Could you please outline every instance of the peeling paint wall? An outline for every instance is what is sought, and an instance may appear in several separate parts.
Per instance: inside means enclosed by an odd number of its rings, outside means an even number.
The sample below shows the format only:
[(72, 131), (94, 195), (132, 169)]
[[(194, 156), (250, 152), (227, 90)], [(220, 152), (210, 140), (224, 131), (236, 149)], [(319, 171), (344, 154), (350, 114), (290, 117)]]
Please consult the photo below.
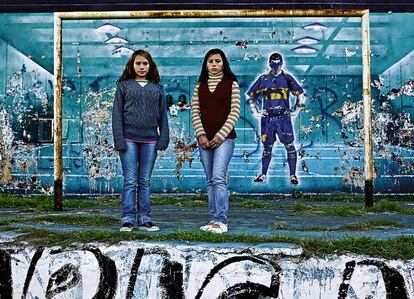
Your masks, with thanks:
[[(363, 165), (363, 144), (360, 57), (359, 37), (354, 37), (360, 25), (353, 19), (326, 18), (327, 29), (304, 32), (324, 41), (318, 54), (293, 54), (286, 46), (294, 47), (304, 30), (299, 24), (311, 23), (312, 18), (298, 19), (283, 25), (263, 19), (253, 20), (252, 32), (242, 32), (224, 19), (218, 33), (210, 20), (192, 21), (177, 29), (177, 34), (172, 38), (170, 28), (163, 28), (162, 20), (137, 21), (135, 26), (145, 26), (136, 33), (129, 28), (119, 28), (109, 36), (94, 29), (101, 25), (101, 21), (72, 21), (64, 23), (63, 138), (64, 190), (66, 194), (103, 194), (121, 192), (122, 176), (118, 154), (112, 149), (111, 113), (116, 81), (130, 55), (127, 48), (113, 48), (110, 37), (117, 35), (131, 38), (136, 34), (154, 56), (160, 70), (169, 110), (171, 142), (167, 151), (160, 153), (153, 176), (152, 189), (157, 192), (201, 192), (205, 190), (204, 174), (199, 158), (190, 116), (191, 97), (200, 67), (203, 53), (216, 45), (210, 36), (218, 36), (217, 44), (223, 46), (238, 77), (242, 96), (241, 116), (236, 128), (238, 136), (235, 152), (229, 167), (228, 178), (231, 192), (362, 192), (364, 186)], [(52, 193), (53, 171), (53, 146), (51, 133), (53, 113), (53, 93), (50, 73), (38, 65), (48, 65), (47, 60), (53, 56), (50, 48), (43, 46), (38, 49), (27, 47), (15, 48), (5, 41), (0, 41), (2, 56), (0, 102), (0, 189), (20, 193)], [(381, 37), (412, 21), (411, 14), (377, 14), (371, 17), (373, 79), (372, 84), (374, 113), (373, 122), (375, 169), (375, 193), (413, 193), (412, 180), (414, 173), (413, 78), (414, 70), (412, 45), (408, 43), (403, 45)], [(298, 151), (298, 176), (301, 184), (293, 188), (288, 181), (288, 166), (284, 147), (279, 143), (275, 144), (267, 184), (254, 184), (253, 179), (260, 173), (262, 148), (259, 138), (259, 124), (250, 113), (245, 94), (258, 75), (266, 71), (268, 54), (279, 49), (271, 47), (275, 42), (286, 59), (285, 68), (297, 78), (307, 92), (306, 110), (294, 119), (295, 144)], [(54, 38), (49, 26), (38, 21), (35, 25), (45, 29), (35, 31), (40, 41)], [(188, 65), (182, 66), (173, 58), (174, 52), (187, 57)], [(20, 29), (31, 18), (41, 18), (35, 14), (20, 17)], [(79, 36), (77, 27), (90, 26), (93, 33), (86, 30)], [(106, 57), (93, 59), (88, 56), (91, 50)], [(108, 42), (107, 54), (101, 54), (101, 46)], [(13, 39), (0, 29), (0, 38), (3, 34), (13, 43)], [(2, 14), (0, 18), (9, 18), (10, 14)], [(43, 19), (50, 21), (50, 16), (46, 14)], [(309, 36), (304, 42), (314, 42)], [(153, 39), (158, 35), (158, 45)], [(89, 41), (95, 37), (100, 41)], [(379, 67), (386, 60), (386, 66)]]
[(1, 60), (3, 80), (1, 82), (0, 105), (0, 191), (8, 190), (25, 193), (50, 193), (50, 181), (54, 174), (44, 173), (40, 170), (39, 152), (43, 150), (42, 141), (46, 134), (51, 141), (51, 125), (53, 102), (51, 95), (52, 87), (52, 75), (13, 47), (0, 39)]
[(278, 298), (282, 299), (295, 298), (374, 298), (378, 299), (393, 298), (403, 299), (413, 298), (414, 287), (413, 274), (414, 261), (390, 261), (361, 256), (347, 255), (305, 259), (300, 257), (301, 249), (292, 247), (279, 247), (274, 244), (256, 247), (247, 247), (237, 244), (205, 248), (199, 245), (167, 244), (127, 242), (112, 246), (92, 245), (64, 250), (57, 248), (13, 248), (0, 250), (0, 298), (197, 298)]

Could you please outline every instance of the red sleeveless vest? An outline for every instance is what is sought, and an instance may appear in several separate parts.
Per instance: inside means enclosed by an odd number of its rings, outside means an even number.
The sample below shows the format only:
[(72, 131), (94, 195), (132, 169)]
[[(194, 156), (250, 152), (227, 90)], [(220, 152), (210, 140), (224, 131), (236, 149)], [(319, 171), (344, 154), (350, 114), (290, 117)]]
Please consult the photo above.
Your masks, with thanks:
[[(222, 127), (231, 111), (231, 98), (233, 81), (223, 77), (216, 87), (213, 93), (209, 91), (207, 82), (203, 82), (199, 85), (198, 92), (200, 107), (200, 115), (204, 130), (205, 130), (208, 140), (211, 140)], [(232, 139), (236, 138), (236, 134), (234, 128), (233, 128), (227, 137)]]

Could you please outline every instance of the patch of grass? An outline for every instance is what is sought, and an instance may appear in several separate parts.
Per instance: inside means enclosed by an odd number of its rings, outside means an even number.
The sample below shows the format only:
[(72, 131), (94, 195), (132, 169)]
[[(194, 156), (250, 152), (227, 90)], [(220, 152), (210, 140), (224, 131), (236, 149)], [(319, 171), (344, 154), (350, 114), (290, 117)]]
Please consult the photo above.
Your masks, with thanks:
[(370, 220), (363, 222), (352, 224), (348, 224), (342, 225), (337, 229), (339, 230), (356, 231), (377, 230), (393, 228), (398, 228), (407, 227), (407, 225), (399, 222), (394, 221), (387, 219), (373, 219), (375, 220)]
[[(63, 205), (64, 209), (89, 208), (98, 208), (119, 207), (120, 205), (120, 200), (119, 198), (109, 197), (99, 197), (101, 198), (87, 199), (65, 199)], [(53, 197), (52, 199), (51, 198), (52, 202), (54, 201)]]
[(308, 205), (300, 203), (296, 203), (292, 208), (294, 213), (302, 215), (308, 215), (331, 216), (360, 216), (366, 213), (362, 208), (360, 208), (353, 206), (346, 206), (338, 205), (328, 206), (324, 206)]
[(17, 237), (16, 241), (27, 242), (36, 246), (58, 246), (67, 247), (74, 244), (84, 244), (96, 242), (100, 242), (114, 244), (124, 240), (127, 241), (133, 240), (132, 238), (128, 238), (125, 234), (113, 231), (105, 230), (89, 230), (65, 232), (57, 232), (45, 229), (31, 228), (22, 228), (17, 231), (24, 233), (24, 235)]
[(28, 242), (37, 246), (59, 246), (66, 247), (73, 244), (84, 244), (94, 242), (99, 242), (115, 244), (121, 241), (173, 241), (198, 242), (220, 243), (227, 242), (242, 242), (254, 244), (262, 241), (263, 237), (246, 234), (216, 234), (208, 232), (203, 232), (198, 230), (192, 231), (179, 231), (170, 233), (150, 234), (137, 231), (129, 232), (124, 232), (105, 230), (92, 230), (74, 231), (69, 233), (65, 232), (58, 232), (45, 229), (31, 228), (25, 228), (18, 230), (26, 234), (16, 240)]
[[(283, 200), (290, 199), (300, 200), (302, 202), (364, 202), (364, 194), (352, 194), (342, 193), (320, 194), (310, 194), (299, 192), (294, 192), (290, 195), (270, 194), (266, 194), (258, 196), (247, 196), (250, 198), (255, 198), (264, 200), (269, 201)], [(414, 202), (414, 195), (412, 199)]]
[[(187, 195), (189, 196), (171, 197), (157, 197), (153, 198), (151, 203), (155, 206), (160, 205), (170, 205), (189, 208), (200, 207), (208, 207), (208, 197), (205, 195)], [(262, 200), (254, 199), (249, 199), (241, 197), (230, 197), (230, 203), (231, 207), (237, 207), (255, 209), (270, 209), (275, 207), (267, 202)]]
[(10, 217), (3, 217), (5, 218), (1, 218), (0, 221), (0, 226), (8, 226), (12, 224), (15, 220), (14, 219), (16, 218), (12, 217), (14, 218)]
[[(351, 195), (340, 193), (324, 194), (320, 195), (316, 194), (300, 194), (302, 193), (296, 194), (296, 193), (291, 196), (303, 202), (346, 202), (350, 203), (354, 202), (358, 203), (361, 202), (361, 203), (365, 202), (365, 194), (355, 194)], [(375, 195), (375, 200), (378, 202), (384, 200), (396, 202), (402, 202), (400, 201), (410, 202), (414, 202), (414, 195), (408, 194), (406, 195)]]
[(409, 208), (402, 206), (400, 202), (391, 201), (387, 199), (384, 199), (380, 201), (375, 203), (374, 202), (374, 207), (370, 208), (367, 209), (368, 212), (389, 212), (399, 214), (403, 214), (414, 215), (414, 208)]
[(398, 202), (393, 202), (385, 199), (375, 203), (374, 202), (374, 207), (365, 209), (363, 205), (332, 205), (328, 206), (312, 205), (308, 205), (300, 203), (296, 203), (293, 207), (293, 212), (297, 214), (306, 215), (333, 216), (359, 216), (364, 215), (370, 213), (392, 213), (399, 214), (414, 215), (414, 208), (410, 208), (404, 207)]
[(330, 227), (312, 226), (305, 226), (307, 227), (302, 227), (296, 228), (293, 230), (302, 231), (332, 231), (339, 230), (335, 227)]
[(0, 226), (9, 226), (13, 223), (24, 222), (39, 223), (48, 222), (56, 224), (72, 225), (79, 226), (108, 226), (120, 223), (119, 222), (119, 219), (113, 217), (100, 215), (84, 215), (62, 214), (54, 214), (52, 215), (24, 216), (8, 217), (0, 219)]
[(82, 226), (105, 226), (117, 224), (119, 223), (119, 219), (113, 217), (98, 215), (61, 215), (55, 214), (57, 215), (48, 215), (36, 216), (25, 219), (27, 221), (38, 223), (43, 222), (51, 222), (57, 224), (71, 225)]
[[(0, 194), (0, 208), (33, 210), (40, 211), (53, 211), (54, 207), (54, 198), (50, 196), (17, 197), (9, 194)], [(208, 199), (206, 195), (190, 195), (177, 197), (169, 196), (154, 196), (151, 202), (153, 206), (170, 205), (180, 207), (193, 208), (204, 207), (208, 207)], [(117, 207), (121, 204), (119, 198), (113, 197), (100, 197), (102, 198), (86, 199), (64, 199), (63, 206), (65, 210), (76, 209), (101, 208), (110, 207)], [(273, 207), (272, 205), (262, 200), (249, 199), (238, 197), (235, 198), (231, 197), (230, 199), (232, 207), (253, 208), (261, 209), (260, 208), (268, 209)]]
[(274, 209), (276, 205), (273, 205), (268, 202), (261, 200), (255, 200), (240, 198), (236, 198), (234, 199), (230, 199), (230, 206), (233, 207), (245, 208), (254, 209)]
[(373, 257), (379, 257), (387, 259), (397, 259), (408, 260), (414, 258), (414, 237), (402, 236), (394, 239), (386, 240), (379, 240), (368, 237), (350, 237), (336, 240), (332, 240), (317, 238), (311, 238), (303, 239), (300, 244), (304, 250), (303, 255), (308, 257), (313, 256), (324, 256), (330, 254), (344, 254), (349, 253), (365, 255)]
[(0, 208), (24, 209), (27, 210), (52, 210), (54, 206), (54, 202), (53, 197), (47, 196), (23, 197), (18, 197), (11, 195), (7, 193), (0, 193)]
[(155, 206), (162, 205), (171, 205), (181, 207), (193, 208), (198, 207), (207, 207), (208, 203), (207, 196), (203, 195), (187, 195), (189, 196), (169, 197), (155, 197), (151, 200), (151, 204)]
[(407, 225), (402, 223), (386, 219), (373, 219), (375, 220), (370, 220), (362, 222), (342, 225), (338, 227), (330, 226), (331, 227), (323, 226), (316, 226), (294, 227), (285, 227), (286, 222), (281, 221), (274, 224), (272, 228), (277, 230), (298, 231), (359, 231), (376, 230), (380, 230), (394, 228), (398, 228), (407, 227)]
[[(295, 204), (293, 209), (295, 213), (304, 214), (311, 214), (331, 216), (346, 216), (350, 215), (355, 216), (362, 215), (368, 212), (376, 213), (379, 212), (390, 212), (414, 215), (414, 209), (402, 207), (399, 201), (402, 197), (407, 201), (414, 201), (414, 196), (409, 195), (398, 197), (378, 197), (382, 199), (374, 203), (374, 207), (365, 211), (363, 207), (364, 198), (363, 195), (301, 195), (293, 197), (300, 199), (300, 203)], [(54, 200), (53, 196), (39, 195), (31, 197), (18, 197), (8, 193), (0, 193), (0, 208), (28, 210), (29, 211), (54, 211)], [(254, 209), (264, 209), (287, 208), (282, 203), (281, 196), (267, 195), (261, 196), (230, 196), (230, 203), (231, 207), (247, 208)], [(171, 205), (179, 207), (191, 208), (208, 207), (208, 200), (207, 195), (203, 194), (189, 195), (168, 196), (162, 195), (154, 195), (152, 199), (152, 205), (156, 206), (163, 205)], [(63, 204), (64, 210), (120, 207), (120, 202), (119, 197), (110, 196), (96, 198), (65, 198)], [(328, 206), (314, 206), (305, 204), (309, 202), (346, 202), (355, 205), (344, 207), (342, 205)], [(355, 209), (355, 206), (362, 207)], [(275, 203), (280, 201), (280, 205)], [(283, 199), (289, 199), (287, 196)]]
[(274, 223), (272, 227), (272, 229), (279, 230), (291, 230), (290, 228), (286, 227), (286, 223), (288, 222), (284, 221), (279, 221), (275, 223)]
[(179, 231), (172, 233), (151, 234), (136, 232), (121, 233), (117, 231), (99, 230), (95, 230), (77, 231), (69, 233), (54, 232), (40, 229), (27, 228), (19, 230), (26, 235), (17, 237), (17, 241), (25, 241), (37, 246), (60, 246), (65, 247), (80, 243), (85, 244), (94, 242), (115, 244), (121, 241), (167, 241), (204, 242), (216, 243), (231, 242), (241, 242), (251, 244), (278, 242), (287, 242), (296, 244), (303, 247), (303, 257), (319, 256), (323, 256), (331, 254), (343, 254), (350, 253), (367, 255), (373, 257), (380, 257), (388, 259), (401, 259), (406, 260), (414, 258), (414, 237), (400, 237), (390, 240), (378, 240), (366, 237), (351, 237), (335, 240), (320, 238), (299, 238), (282, 235), (261, 236), (246, 234), (215, 234), (207, 232), (195, 231)]
[[(43, 211), (50, 211), (54, 210), (54, 196), (39, 195), (30, 197), (20, 197), (14, 196), (8, 193), (0, 193), (0, 208), (9, 209), (15, 209)], [(119, 206), (120, 204), (119, 199), (112, 197), (100, 197), (102, 198), (93, 199), (89, 198), (85, 199), (64, 199), (63, 205), (64, 209), (72, 209), (97, 208)]]
[(377, 201), (385, 200), (388, 201), (393, 201), (413, 202), (414, 200), (414, 195), (412, 194), (403, 194), (399, 195), (376, 195)]
[(299, 197), (300, 201), (305, 202), (364, 202), (364, 195), (357, 194), (355, 195), (332, 194), (328, 195), (315, 195), (311, 194), (313, 195), (303, 195)]

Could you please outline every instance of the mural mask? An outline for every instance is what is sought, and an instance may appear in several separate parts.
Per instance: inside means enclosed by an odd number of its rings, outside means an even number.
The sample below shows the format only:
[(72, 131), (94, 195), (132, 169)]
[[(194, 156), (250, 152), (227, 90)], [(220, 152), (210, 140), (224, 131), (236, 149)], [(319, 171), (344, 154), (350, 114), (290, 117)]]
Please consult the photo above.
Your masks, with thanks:
[(277, 53), (273, 53), (269, 58), (269, 64), (273, 72), (276, 74), (280, 73), (283, 63), (283, 58), (281, 54)]

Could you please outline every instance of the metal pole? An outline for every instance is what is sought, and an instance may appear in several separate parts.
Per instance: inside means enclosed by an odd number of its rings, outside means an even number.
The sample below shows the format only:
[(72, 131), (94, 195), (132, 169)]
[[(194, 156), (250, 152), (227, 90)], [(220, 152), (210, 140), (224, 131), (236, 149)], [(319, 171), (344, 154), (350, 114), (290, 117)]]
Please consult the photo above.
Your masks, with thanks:
[(56, 12), (54, 15), (54, 121), (53, 125), (54, 145), (54, 209), (57, 211), (63, 211), (62, 201), (63, 203), (63, 169), (62, 146), (62, 21)]
[(365, 207), (373, 207), (373, 183), (374, 175), (373, 158), (372, 125), (372, 109), (371, 90), (370, 83), (371, 85), (370, 70), (370, 47), (369, 16), (369, 12), (367, 9), (361, 18), (362, 40), (362, 59), (363, 93), (364, 115), (364, 165), (365, 187)]

